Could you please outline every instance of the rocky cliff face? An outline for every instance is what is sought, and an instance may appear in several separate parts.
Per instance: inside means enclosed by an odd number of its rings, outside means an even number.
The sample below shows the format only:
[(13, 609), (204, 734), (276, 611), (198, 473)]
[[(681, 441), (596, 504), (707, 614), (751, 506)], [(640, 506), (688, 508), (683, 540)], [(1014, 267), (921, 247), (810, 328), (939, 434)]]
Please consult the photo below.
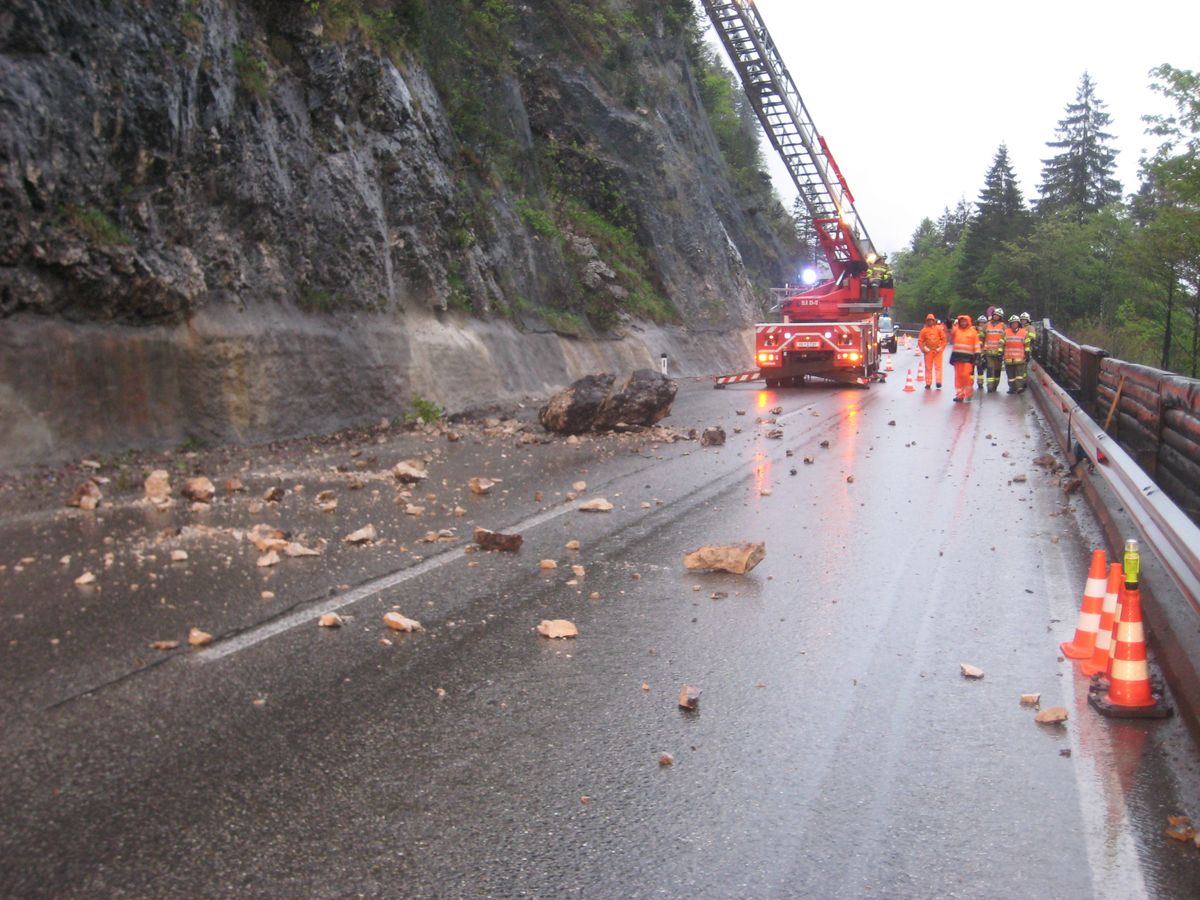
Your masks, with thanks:
[[(605, 341), (636, 357), (655, 357), (683, 336), (693, 349), (698, 335), (735, 333), (756, 316), (761, 288), (781, 280), (788, 251), (761, 214), (738, 197), (698, 99), (676, 0), (616, 0), (592, 5), (560, 0), (480, 4), (323, 0), (10, 0), (0, 12), (0, 352), (0, 461), (29, 459), (20, 444), (38, 433), (39, 453), (172, 440), (198, 432), (217, 438), (253, 438), (396, 411), (420, 384), (446, 406), (488, 400), (490, 385), (560, 384), (576, 376), (576, 361), (604, 359), (604, 351), (577, 353), (570, 341)], [(435, 378), (414, 368), (425, 354), (411, 342), (458, 328), (504, 347), (530, 333), (566, 335), (544, 372), (498, 375), (502, 367), (474, 366), (479, 383), (439, 398)], [(260, 410), (248, 431), (229, 410), (312, 380), (289, 374), (306, 366), (343, 381), (308, 393), (309, 416)], [(121, 413), (129, 381), (175, 393), (156, 399), (155, 427), (143, 428), (148, 412)], [(183, 350), (199, 372), (211, 361), (216, 397), (174, 387)], [(372, 362), (354, 348), (375, 330), (391, 336)], [(93, 413), (89, 428), (71, 426), (99, 395), (118, 406)], [(345, 384), (369, 381), (371, 402), (347, 401)], [(230, 360), (241, 352), (256, 360), (251, 367)], [(637, 337), (653, 332), (654, 348)]]

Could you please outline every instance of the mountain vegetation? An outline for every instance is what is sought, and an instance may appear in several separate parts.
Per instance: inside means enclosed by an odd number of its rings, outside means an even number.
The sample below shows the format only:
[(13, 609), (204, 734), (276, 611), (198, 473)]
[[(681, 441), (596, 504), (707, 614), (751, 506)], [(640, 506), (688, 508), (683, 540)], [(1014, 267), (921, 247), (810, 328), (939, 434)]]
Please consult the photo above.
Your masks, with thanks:
[(1172, 102), (1172, 114), (1145, 117), (1147, 132), (1159, 140), (1154, 152), (1141, 161), (1139, 186), (1125, 198), (1114, 173), (1116, 155), (1104, 102), (1098, 97), (1096, 84), (1085, 71), (1048, 147), (1056, 152), (1044, 161), (1037, 198), (1027, 204), (1015, 178), (1006, 146), (997, 149), (975, 204), (963, 200), (953, 209), (923, 220), (895, 261), (898, 316), (919, 321), (930, 309), (944, 316), (966, 311), (973, 316), (992, 305), (1049, 319), (1076, 340), (1102, 347), (1118, 357), (1198, 377), (1200, 367), (1200, 74), (1164, 64), (1151, 71), (1151, 87)]

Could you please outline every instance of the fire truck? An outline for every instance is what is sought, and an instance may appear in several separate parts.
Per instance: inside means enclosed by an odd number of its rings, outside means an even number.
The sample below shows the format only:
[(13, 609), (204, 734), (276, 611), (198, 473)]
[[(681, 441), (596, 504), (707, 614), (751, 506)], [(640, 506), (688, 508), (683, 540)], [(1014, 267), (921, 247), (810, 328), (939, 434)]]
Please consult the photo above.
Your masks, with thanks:
[(741, 80), (747, 97), (770, 141), (783, 160), (810, 215), (831, 275), (823, 283), (783, 290), (776, 308), (780, 321), (755, 325), (755, 371), (717, 377), (715, 386), (761, 378), (769, 388), (796, 385), (811, 375), (837, 382), (864, 385), (882, 379), (880, 342), (892, 336), (879, 334), (879, 314), (893, 305), (894, 292), (889, 281), (872, 282), (869, 276), (879, 256), (856, 209), (853, 196), (824, 138), (820, 135), (760, 15), (752, 0), (701, 0)]

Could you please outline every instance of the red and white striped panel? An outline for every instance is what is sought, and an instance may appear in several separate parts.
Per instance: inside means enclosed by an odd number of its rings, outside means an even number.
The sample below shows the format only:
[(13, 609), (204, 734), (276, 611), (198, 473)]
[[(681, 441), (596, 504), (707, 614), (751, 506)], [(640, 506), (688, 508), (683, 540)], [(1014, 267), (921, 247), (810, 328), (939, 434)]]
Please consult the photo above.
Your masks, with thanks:
[(728, 384), (745, 382), (757, 380), (762, 377), (760, 372), (756, 370), (754, 371), (746, 372), (730, 375), (716, 376), (714, 379), (715, 384), (721, 385)]

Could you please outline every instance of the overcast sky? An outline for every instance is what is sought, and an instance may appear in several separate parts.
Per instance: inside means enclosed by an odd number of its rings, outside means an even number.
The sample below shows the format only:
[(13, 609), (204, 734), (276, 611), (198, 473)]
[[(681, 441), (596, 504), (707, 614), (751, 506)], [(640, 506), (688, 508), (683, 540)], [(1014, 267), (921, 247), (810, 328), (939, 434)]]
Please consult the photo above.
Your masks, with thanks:
[[(756, 0), (758, 8), (817, 127), (826, 140), (855, 197), (857, 209), (877, 248), (889, 253), (905, 247), (922, 217), (935, 217), (962, 197), (975, 202), (999, 144), (1005, 143), (1025, 200), (1036, 198), (1043, 162), (1055, 152), (1046, 146), (1075, 96), (1082, 73), (1087, 69), (1112, 121), (1108, 129), (1119, 152), (1117, 175), (1126, 194), (1137, 188), (1138, 159), (1153, 145), (1140, 116), (1172, 111), (1149, 87), (1148, 70), (1162, 63), (1193, 70), (1200, 68), (1200, 1), (1164, 0), (1118, 3), (1107, 0), (1011, 0), (1007, 3), (857, 0), (852, 3), (813, 3), (800, 0)], [(763, 146), (781, 197), (789, 209), (797, 195), (787, 171), (769, 145)]]

